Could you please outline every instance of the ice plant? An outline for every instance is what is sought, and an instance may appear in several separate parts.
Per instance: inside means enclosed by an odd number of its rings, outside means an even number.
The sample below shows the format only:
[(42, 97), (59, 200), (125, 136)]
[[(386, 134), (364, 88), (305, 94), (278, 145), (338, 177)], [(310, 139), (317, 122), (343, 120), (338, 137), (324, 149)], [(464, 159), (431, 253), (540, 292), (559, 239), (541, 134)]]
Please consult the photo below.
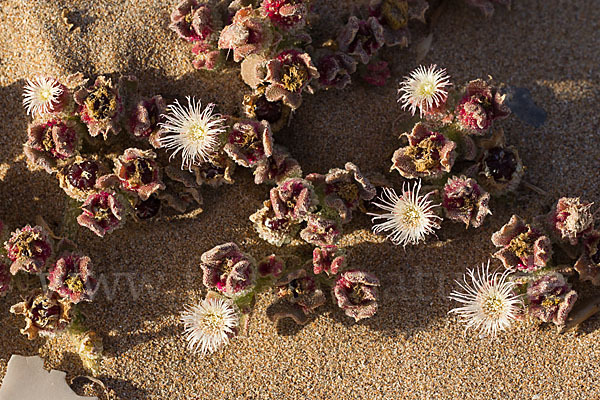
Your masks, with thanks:
[(168, 27), (178, 34), (181, 38), (191, 42), (207, 40), (213, 32), (214, 28), (212, 22), (212, 12), (209, 4), (201, 4), (195, 0), (184, 0), (178, 4), (171, 14), (171, 23)]
[(254, 171), (254, 182), (257, 184), (267, 183), (278, 184), (290, 178), (298, 178), (302, 176), (302, 170), (299, 164), (285, 149), (280, 146), (275, 145), (273, 148), (273, 154), (270, 156), (258, 162)]
[(547, 217), (549, 225), (560, 240), (570, 243), (572, 245), (576, 245), (581, 237), (593, 228), (594, 222), (594, 216), (591, 210), (593, 203), (581, 202), (579, 198), (572, 198), (562, 197), (557, 202)]
[(61, 83), (54, 79), (38, 76), (31, 80), (27, 78), (27, 84), (24, 88), (23, 98), (23, 104), (26, 108), (27, 114), (32, 116), (36, 115), (41, 115), (50, 113), (60, 111), (61, 101), (61, 97), (66, 89)]
[(102, 237), (106, 234), (111, 232), (121, 226), (124, 221), (124, 206), (122, 200), (113, 192), (102, 191), (100, 192), (91, 194), (85, 201), (81, 207), (83, 213), (77, 217), (77, 221), (81, 226), (85, 226), (91, 230), (97, 235)]
[(210, 162), (200, 164), (192, 168), (198, 184), (207, 184), (213, 187), (218, 187), (225, 183), (230, 184), (234, 182), (232, 175), (235, 165), (233, 161), (224, 154), (220, 154), (213, 155)]
[(450, 81), (445, 69), (437, 68), (437, 65), (430, 65), (430, 67), (421, 66), (416, 69), (400, 83), (400, 87), (398, 91), (399, 96), (398, 101), (402, 103), (402, 109), (409, 109), (414, 116), (418, 107), (421, 118), (430, 110), (438, 107), (446, 101), (448, 94), (448, 89), (451, 85)]
[(256, 262), (242, 251), (239, 248), (235, 243), (229, 243), (221, 244), (202, 254), (201, 259), (202, 261), (201, 268), (203, 272), (203, 283), (209, 289), (217, 290), (222, 294), (229, 297), (238, 297), (244, 295), (254, 286)]
[(26, 322), (25, 328), (21, 329), (21, 333), (25, 335), (31, 340), (39, 336), (52, 336), (63, 330), (70, 324), (71, 320), (70, 312), (71, 308), (71, 303), (67, 300), (61, 299), (54, 293), (43, 293), (38, 290), (29, 295), (24, 301), (12, 306), (10, 312), (17, 315), (23, 315)]
[(300, 231), (300, 236), (304, 241), (317, 246), (321, 246), (332, 245), (336, 243), (341, 235), (340, 226), (336, 220), (313, 214), (307, 216), (306, 227)]
[(149, 99), (140, 100), (133, 110), (129, 120), (129, 129), (135, 137), (148, 139), (149, 143), (156, 148), (160, 146), (159, 139), (161, 135), (159, 125), (163, 120), (162, 116), (166, 111), (166, 104), (162, 96), (156, 95)]
[(215, 104), (211, 103), (202, 111), (201, 102), (187, 96), (188, 104), (187, 108), (181, 105), (178, 100), (167, 107), (168, 112), (165, 116), (166, 122), (158, 124), (165, 130), (165, 136), (159, 139), (161, 147), (174, 151), (171, 158), (181, 151), (182, 158), (182, 169), (188, 168), (191, 172), (192, 165), (197, 165), (203, 162), (209, 162), (211, 156), (219, 150), (221, 143), (221, 136), (226, 130), (223, 124), (225, 120), (220, 114), (213, 114)]
[(376, 194), (375, 188), (361, 172), (355, 164), (349, 162), (345, 164), (344, 169), (336, 168), (330, 169), (326, 175), (315, 173), (309, 174), (306, 178), (322, 191), (324, 204), (334, 209), (338, 212), (343, 223), (351, 222), (352, 212), (357, 209), (364, 209), (363, 202), (371, 200)]
[(307, 0), (263, 0), (261, 6), (262, 14), (266, 17), (270, 19), (273, 24), (285, 30), (294, 29), (301, 29), (306, 23), (306, 19), (308, 12)]
[(371, 58), (385, 43), (384, 32), (383, 28), (379, 21), (374, 17), (370, 17), (366, 20), (359, 19), (355, 16), (350, 16), (347, 24), (343, 27), (338, 36), (337, 41), (339, 45), (339, 49), (343, 52), (355, 57), (363, 64), (368, 64)]
[(454, 164), (456, 157), (456, 143), (448, 139), (442, 134), (431, 129), (428, 125), (421, 123), (417, 123), (411, 132), (402, 134), (408, 138), (408, 146), (402, 147), (395, 151), (392, 157), (392, 170), (397, 170), (404, 178), (421, 178), (436, 179), (442, 177), (445, 173), (449, 172)]
[(267, 100), (265, 93), (266, 86), (260, 86), (254, 90), (252, 94), (244, 96), (243, 104), (245, 115), (249, 118), (261, 121), (265, 120), (270, 123), (272, 131), (276, 132), (282, 129), (288, 122), (290, 114), (290, 108), (284, 105), (282, 101), (271, 101)]
[(412, 185), (405, 182), (402, 189), (402, 193), (399, 197), (393, 188), (384, 188), (380, 197), (375, 201), (372, 204), (387, 212), (383, 214), (368, 213), (373, 217), (373, 222), (381, 218), (386, 221), (373, 226), (374, 233), (390, 232), (387, 236), (394, 244), (399, 245), (416, 244), (424, 240), (426, 236), (434, 232), (435, 229), (439, 229), (438, 221), (443, 219), (434, 213), (434, 208), (440, 206), (434, 203), (429, 199), (433, 192), (430, 192), (423, 196), (419, 194), (421, 187), (421, 182), (420, 180)]
[(4, 247), (7, 253), (7, 257), (12, 263), (9, 271), (14, 275), (21, 270), (30, 273), (39, 273), (43, 271), (52, 253), (52, 244), (46, 232), (42, 227), (26, 225), (12, 233), (8, 241), (4, 243)]
[(281, 100), (284, 104), (288, 106), (293, 110), (297, 109), (301, 105), (302, 99), (301, 93), (306, 89), (310, 90), (309, 85), (313, 79), (319, 78), (319, 73), (308, 53), (292, 49), (281, 52), (273, 59), (269, 60), (266, 64), (266, 75), (263, 79), (270, 84), (265, 90), (265, 95), (267, 100), (273, 102)]
[(527, 296), (528, 310), (528, 314), (544, 322), (551, 322), (558, 326), (564, 325), (568, 315), (578, 297), (577, 293), (572, 289), (562, 274), (552, 272), (536, 279), (528, 284), (526, 296)]
[(232, 300), (210, 295), (199, 303), (194, 305), (187, 305), (181, 315), (181, 321), (184, 325), (184, 329), (185, 338), (188, 342), (188, 348), (195, 353), (199, 353), (203, 356), (214, 352), (227, 345), (232, 337), (236, 335), (240, 324), (240, 318), (239, 311)]
[(481, 79), (477, 79), (468, 83), (465, 94), (456, 109), (458, 124), (468, 133), (478, 135), (484, 135), (490, 128), (494, 120), (505, 118), (510, 114), (510, 110), (505, 103), (505, 95), (501, 95), (497, 89)]
[(316, 276), (324, 271), (327, 275), (335, 275), (346, 266), (346, 258), (338, 247), (334, 245), (325, 245), (327, 246), (318, 247), (313, 250), (313, 271)]
[[(270, 306), (268, 312), (272, 320), (276, 321), (281, 318), (289, 317), (299, 324), (305, 324), (308, 320), (307, 316), (314, 312), (315, 309), (323, 305), (326, 301), (326, 297), (313, 277), (308, 275), (306, 269), (298, 269), (287, 274), (274, 283), (279, 299), (278, 303)], [(276, 308), (276, 312), (269, 312)]]
[(160, 190), (164, 190), (165, 186), (160, 177), (159, 168), (156, 160), (156, 154), (150, 150), (140, 150), (136, 148), (127, 148), (124, 153), (115, 160), (115, 174), (124, 190), (135, 193), (139, 196), (142, 201), (146, 200), (153, 194)]
[(591, 231), (583, 241), (584, 245), (583, 252), (573, 267), (579, 274), (579, 279), (583, 281), (591, 281), (593, 285), (600, 286), (600, 232), (596, 231)]
[(275, 215), (280, 218), (288, 217), (294, 220), (300, 221), (305, 219), (309, 212), (313, 210), (317, 202), (312, 184), (306, 180), (301, 178), (290, 178), (276, 187), (271, 189), (270, 194), (270, 199)]
[(502, 248), (493, 255), (501, 261), (506, 269), (530, 272), (537, 270), (546, 266), (552, 255), (552, 248), (550, 239), (546, 236), (538, 229), (526, 223), (517, 215), (513, 215), (508, 223), (504, 225), (501, 229), (493, 234), (491, 240), (494, 245)]
[(365, 82), (374, 86), (382, 87), (385, 86), (387, 81), (391, 75), (388, 63), (385, 61), (380, 60), (375, 62), (370, 62), (366, 67), (366, 71), (363, 73), (362, 78)]
[[(118, 88), (113, 84), (111, 79), (103, 76), (98, 76), (93, 86), (89, 88), (81, 88), (74, 93), (74, 100), (79, 106), (79, 112), (81, 120), (87, 125), (90, 136), (95, 137), (101, 134), (106, 141), (110, 133), (117, 135), (121, 131), (120, 120), (124, 107)], [(127, 79), (120, 80), (123, 84)]]
[(429, 3), (425, 0), (371, 0), (369, 4), (369, 13), (378, 19), (384, 29), (385, 45), (389, 47), (396, 46), (401, 46), (405, 47), (409, 45), (410, 33), (408, 28), (409, 20), (416, 19), (426, 24), (425, 13), (429, 7)]
[(455, 313), (466, 325), (466, 330), (473, 328), (480, 333), (494, 337), (500, 332), (507, 330), (519, 315), (522, 302), (521, 297), (515, 293), (516, 284), (509, 279), (510, 271), (489, 273), (489, 260), (487, 264), (483, 264), (478, 268), (468, 270), (462, 281), (455, 281), (462, 291), (452, 291), (449, 298), (462, 304), (462, 306), (451, 310), (450, 313)]
[(477, 174), (477, 180), (489, 192), (493, 195), (500, 195), (515, 190), (518, 186), (524, 173), (524, 167), (517, 150), (514, 146), (506, 146), (504, 134), (502, 129), (495, 130), (490, 139), (481, 139), (480, 143), (483, 153), (479, 158), (478, 164), (474, 167), (473, 174)]
[(352, 57), (345, 53), (338, 51), (337, 52), (322, 50), (317, 52), (318, 58), (316, 65), (320, 75), (316, 85), (324, 89), (336, 88), (337, 89), (342, 89), (351, 83), (351, 75), (356, 71), (357, 61)]
[(46, 172), (51, 173), (55, 172), (58, 165), (75, 156), (79, 140), (79, 136), (77, 123), (71, 120), (51, 118), (43, 122), (38, 121), (30, 124), (27, 133), (28, 139), (24, 146), (24, 153), (28, 159), (33, 165), (43, 168)]
[(94, 190), (99, 177), (108, 170), (95, 158), (84, 158), (77, 156), (71, 163), (64, 166), (57, 174), (60, 186), (68, 196), (79, 201), (84, 201)]
[(261, 52), (272, 46), (276, 46), (282, 37), (268, 25), (265, 19), (261, 16), (259, 11), (250, 7), (244, 7), (237, 11), (232, 20), (231, 24), (224, 27), (220, 34), (218, 45), (220, 49), (226, 49), (233, 50), (233, 58), (235, 62), (240, 62), (248, 55)]
[(243, 119), (233, 125), (227, 139), (227, 142), (223, 149), (237, 164), (248, 168), (252, 167), (257, 163), (272, 155), (273, 149), (273, 141), (272, 134), (269, 122)]
[(333, 288), (333, 294), (338, 306), (344, 311), (347, 316), (351, 317), (356, 321), (371, 317), (377, 312), (378, 306), (378, 288), (380, 284), (378, 278), (369, 273), (355, 270), (345, 272), (337, 279)]
[(65, 298), (75, 304), (84, 301), (91, 301), (93, 295), (95, 291), (97, 283), (92, 274), (91, 265), (91, 261), (89, 257), (74, 253), (65, 253), (57, 260), (55, 264), (49, 271), (48, 280), (49, 278), (49, 289), (57, 293), (60, 297)]
[(299, 222), (288, 216), (278, 217), (274, 211), (270, 200), (263, 202), (263, 207), (250, 216), (249, 218), (260, 238), (275, 246), (280, 247), (285, 244), (290, 243), (298, 232), (300, 228)]
[(258, 263), (257, 270), (261, 277), (271, 276), (277, 278), (281, 275), (285, 267), (285, 261), (281, 258), (273, 254), (267, 257), (266, 257)]
[(442, 205), (448, 218), (455, 221), (463, 222), (467, 227), (472, 226), (475, 228), (481, 226), (485, 217), (491, 213), (488, 205), (491, 195), (481, 188), (474, 179), (463, 176), (457, 177), (455, 176), (448, 180), (443, 189), (443, 198)]

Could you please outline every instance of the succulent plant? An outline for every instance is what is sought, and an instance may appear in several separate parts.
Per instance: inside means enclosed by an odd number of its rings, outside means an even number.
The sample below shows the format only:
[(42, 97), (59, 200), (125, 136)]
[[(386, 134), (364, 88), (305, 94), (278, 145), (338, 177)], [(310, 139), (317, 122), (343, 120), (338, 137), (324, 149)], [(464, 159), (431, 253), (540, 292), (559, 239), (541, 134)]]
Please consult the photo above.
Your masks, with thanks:
[(338, 306), (344, 311), (347, 316), (352, 317), (356, 321), (371, 317), (377, 312), (378, 306), (378, 288), (380, 284), (378, 279), (373, 275), (369, 273), (356, 270), (350, 270), (341, 274), (339, 278), (337, 279), (333, 288), (333, 294)]
[(303, 28), (306, 23), (308, 12), (308, 0), (263, 0), (261, 3), (260, 9), (263, 15), (269, 19), (273, 24), (282, 29), (287, 30), (295, 29), (296, 30)]
[(11, 274), (14, 275), (20, 271), (37, 274), (41, 272), (45, 269), (52, 254), (52, 243), (46, 231), (41, 226), (35, 226), (27, 225), (12, 232), (9, 239), (4, 243), (4, 247), (7, 253), (7, 257), (12, 263), (10, 267)]
[(91, 301), (97, 287), (97, 281), (93, 276), (90, 258), (76, 253), (64, 253), (58, 259), (52, 268), (50, 268), (48, 277), (49, 281), (48, 288), (56, 293), (62, 298), (66, 298), (72, 303), (76, 304), (82, 301)]
[(124, 202), (118, 194), (110, 191), (101, 191), (92, 194), (87, 198), (81, 207), (82, 214), (77, 217), (77, 222), (82, 226), (86, 227), (100, 237), (104, 237), (105, 235), (122, 226), (124, 221), (125, 215)]
[(259, 122), (254, 120), (248, 120), (244, 119), (237, 122), (232, 127), (225, 145), (224, 150), (237, 164), (247, 168), (252, 167), (261, 161), (272, 155), (273, 149), (273, 142), (270, 124), (266, 121)]
[(317, 199), (312, 184), (306, 180), (299, 178), (291, 178), (286, 180), (276, 187), (271, 189), (270, 194), (270, 199), (273, 210), (275, 214), (278, 218), (289, 218), (298, 221), (304, 220), (316, 205)]
[(279, 216), (275, 213), (270, 200), (264, 202), (263, 207), (250, 216), (249, 218), (253, 223), (254, 227), (260, 238), (275, 246), (280, 247), (285, 244), (289, 243), (293, 240), (300, 229), (300, 224), (289, 216)]
[(249, 55), (264, 52), (271, 47), (275, 47), (281, 39), (281, 35), (275, 30), (271, 28), (258, 10), (251, 7), (244, 7), (237, 11), (233, 17), (231, 24), (224, 27), (220, 34), (218, 45), (220, 49), (226, 49), (233, 50), (233, 58), (235, 62), (239, 62)]
[(316, 247), (313, 251), (313, 271), (315, 275), (325, 272), (328, 276), (335, 275), (345, 267), (346, 263), (346, 258), (338, 247), (334, 245), (324, 245), (326, 246)]
[(51, 118), (44, 121), (35, 121), (29, 125), (27, 134), (28, 138), (24, 146), (24, 153), (29, 161), (36, 167), (42, 168), (49, 173), (56, 172), (57, 168), (75, 156), (77, 151), (81, 135), (81, 131), (75, 121), (71, 120), (56, 118)]
[(504, 225), (501, 229), (492, 235), (492, 243), (496, 246), (502, 248), (493, 255), (503, 262), (504, 267), (510, 270), (515, 270), (531, 272), (545, 267), (552, 256), (552, 248), (550, 239), (539, 230), (526, 223), (517, 215), (513, 215), (508, 223)]
[(62, 331), (70, 324), (72, 319), (70, 314), (71, 308), (71, 303), (66, 299), (61, 299), (54, 293), (44, 293), (40, 291), (35, 291), (28, 296), (24, 301), (16, 304), (11, 307), (10, 312), (17, 315), (23, 315), (26, 322), (25, 328), (21, 329), (21, 333), (25, 335), (31, 340), (39, 336), (53, 336), (57, 333)]
[(347, 23), (343, 28), (338, 36), (337, 41), (341, 51), (355, 57), (363, 64), (368, 64), (372, 56), (385, 44), (384, 29), (376, 17), (370, 17), (364, 21), (354, 16), (350, 16)]
[(576, 262), (574, 268), (579, 274), (580, 280), (587, 281), (591, 281), (592, 284), (596, 286), (600, 286), (600, 232), (596, 231), (591, 231), (583, 240), (584, 245), (582, 253)]
[(306, 221), (306, 227), (300, 231), (300, 237), (305, 241), (313, 245), (322, 246), (331, 245), (337, 243), (341, 235), (339, 224), (335, 220), (314, 214), (310, 214)]
[[(160, 170), (156, 160), (156, 154), (150, 150), (142, 150), (135, 148), (127, 148), (122, 155), (115, 159), (115, 175), (119, 182), (123, 190), (137, 194), (142, 201), (146, 200), (153, 194), (166, 188), (160, 177)], [(99, 185), (102, 185), (101, 179)]]
[(217, 246), (201, 255), (202, 262), (201, 268), (203, 272), (203, 283), (209, 289), (213, 289), (228, 297), (238, 297), (244, 295), (254, 286), (256, 265), (255, 261), (239, 249), (235, 243), (230, 242)]
[(467, 227), (471, 226), (475, 228), (480, 227), (486, 216), (491, 213), (489, 206), (490, 194), (480, 187), (474, 179), (463, 176), (458, 177), (454, 176), (448, 180), (443, 189), (443, 196), (442, 205), (444, 209), (446, 217), (452, 220), (464, 223)]
[(556, 202), (551, 211), (547, 216), (547, 224), (555, 235), (562, 241), (570, 243), (572, 245), (576, 245), (582, 237), (593, 229), (594, 223), (594, 215), (591, 209), (594, 203), (581, 202), (579, 198), (572, 198), (562, 197)]
[(200, 2), (193, 0), (184, 0), (178, 4), (171, 14), (171, 23), (168, 27), (178, 34), (181, 38), (191, 42), (202, 41), (208, 40), (215, 30), (211, 7), (208, 3)]
[(100, 177), (108, 172), (107, 167), (95, 157), (84, 158), (78, 155), (74, 160), (60, 169), (57, 175), (60, 186), (68, 196), (79, 201), (83, 201), (96, 190), (96, 185)]
[(564, 276), (558, 273), (549, 273), (534, 280), (528, 284), (526, 295), (528, 307), (528, 314), (544, 322), (551, 322), (558, 326), (564, 325), (569, 313), (578, 297), (577, 293), (571, 289)]
[(282, 318), (292, 318), (297, 324), (305, 324), (308, 320), (307, 316), (313, 313), (315, 309), (323, 305), (327, 299), (315, 280), (309, 275), (305, 269), (299, 269), (286, 274), (274, 283), (275, 288), (280, 301), (270, 307), (271, 311), (270, 316), (272, 320), (276, 321)]
[(90, 136), (94, 137), (102, 135), (105, 140), (112, 134), (115, 135), (121, 132), (120, 122), (124, 109), (122, 99), (117, 87), (113, 84), (111, 79), (103, 76), (98, 76), (94, 84), (89, 88), (80, 88), (74, 95), (75, 102), (79, 105), (79, 113), (82, 122), (87, 125)]
[(477, 79), (468, 83), (465, 91), (466, 93), (459, 103), (456, 110), (457, 118), (459, 124), (466, 132), (476, 135), (483, 135), (488, 132), (494, 120), (506, 118), (510, 114), (510, 110), (505, 103), (505, 95), (501, 95), (497, 89), (481, 79)]
[(302, 175), (302, 170), (299, 164), (285, 149), (280, 146), (274, 145), (272, 155), (259, 161), (254, 170), (254, 182), (257, 184), (268, 183), (277, 185), (286, 180), (292, 178), (300, 178)]
[(258, 274), (262, 277), (271, 276), (275, 278), (279, 278), (283, 272), (285, 268), (285, 261), (280, 257), (274, 254), (271, 255), (263, 259), (258, 263), (257, 270)]
[(414, 127), (411, 133), (404, 134), (408, 139), (408, 146), (400, 148), (394, 152), (392, 159), (393, 165), (391, 169), (396, 170), (405, 178), (421, 178), (436, 179), (442, 177), (445, 173), (450, 172), (456, 157), (456, 143), (448, 139), (440, 133), (430, 130), (424, 123), (417, 123)]
[(294, 49), (290, 49), (282, 52), (266, 63), (266, 73), (264, 80), (268, 85), (265, 90), (265, 95), (267, 100), (272, 102), (281, 100), (287, 106), (294, 110), (300, 106), (302, 101), (302, 93), (305, 89), (310, 92), (312, 91), (309, 85), (313, 79), (319, 78), (319, 73), (312, 60), (309, 54)]
[(323, 203), (337, 211), (343, 223), (347, 223), (351, 220), (353, 211), (360, 208), (364, 209), (363, 202), (373, 199), (376, 193), (375, 187), (369, 181), (360, 171), (355, 164), (348, 162), (343, 169), (336, 168), (332, 169), (325, 175), (313, 173), (308, 175), (306, 179), (322, 189), (324, 197)]
[(162, 115), (166, 113), (167, 109), (166, 103), (160, 94), (148, 99), (141, 99), (134, 108), (131, 114), (128, 127), (134, 137), (147, 139), (154, 148), (160, 148), (160, 144), (159, 140), (161, 136), (161, 130), (159, 124), (165, 121)]

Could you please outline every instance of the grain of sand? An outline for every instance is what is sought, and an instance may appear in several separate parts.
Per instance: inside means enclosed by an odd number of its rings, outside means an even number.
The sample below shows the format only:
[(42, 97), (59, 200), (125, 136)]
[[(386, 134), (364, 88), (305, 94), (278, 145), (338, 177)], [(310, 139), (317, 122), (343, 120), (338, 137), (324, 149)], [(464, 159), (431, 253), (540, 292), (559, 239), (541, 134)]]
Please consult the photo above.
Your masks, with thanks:
[[(520, 325), (496, 340), (466, 333), (447, 312), (452, 306), (446, 299), (455, 279), (468, 268), (487, 260), (493, 250), (489, 236), (509, 219), (513, 211), (527, 218), (546, 210), (559, 195), (579, 196), (600, 204), (600, 122), (597, 110), (600, 98), (600, 10), (594, 0), (515, 0), (511, 11), (499, 8), (489, 21), (457, 1), (452, 1), (436, 27), (433, 47), (423, 62), (446, 66), (456, 83), (492, 74), (497, 81), (530, 89), (536, 102), (549, 113), (545, 125), (536, 129), (513, 117), (502, 123), (510, 142), (518, 147), (528, 168), (526, 179), (549, 193), (545, 199), (523, 189), (507, 204), (497, 204), (482, 229), (471, 231), (446, 223), (437, 240), (403, 250), (369, 233), (369, 220), (362, 215), (353, 221), (344, 240), (352, 265), (376, 273), (383, 283), (381, 309), (373, 319), (354, 324), (331, 306), (300, 330), (286, 324), (277, 332), (264, 315), (271, 295), (260, 296), (248, 338), (239, 339), (223, 351), (205, 358), (194, 357), (186, 349), (177, 317), (184, 304), (203, 297), (199, 264), (201, 253), (222, 242), (235, 241), (257, 257), (274, 252), (255, 235), (247, 217), (259, 207), (269, 188), (253, 185), (249, 172), (239, 172), (236, 185), (204, 191), (205, 211), (196, 218), (168, 222), (133, 223), (102, 240), (82, 229), (77, 238), (83, 251), (90, 255), (115, 292), (101, 292), (96, 302), (85, 306), (89, 324), (104, 337), (108, 356), (100, 373), (113, 399), (583, 399), (600, 399), (600, 317), (587, 321), (579, 334), (558, 335), (549, 327)], [(217, 103), (221, 111), (237, 110), (246, 88), (235, 69), (223, 74), (196, 72), (191, 66), (188, 46), (167, 29), (168, 15), (177, 0), (81, 1), (2, 0), (0, 6), (0, 216), (9, 228), (20, 226), (42, 215), (54, 226), (61, 222), (64, 196), (53, 178), (42, 172), (29, 173), (21, 155), (28, 119), (20, 103), (24, 79), (38, 74), (61, 75), (73, 72), (138, 75), (144, 94), (161, 93), (170, 99), (190, 94)], [(400, 111), (395, 101), (397, 80), (415, 67), (415, 54), (405, 50), (386, 50), (383, 57), (393, 64), (391, 84), (380, 89), (355, 84), (344, 90), (306, 96), (290, 127), (277, 137), (301, 163), (305, 172), (323, 172), (352, 160), (364, 171), (385, 173), (397, 187), (399, 178), (387, 172), (399, 132), (390, 127)], [(18, 331), (22, 323), (7, 312), (18, 299), (14, 293), (0, 301), (0, 376), (4, 375), (10, 354), (43, 354), (49, 366), (76, 375), (86, 372), (65, 338), (28, 342)], [(351, 3), (316, 0), (321, 22), (342, 23)], [(69, 33), (61, 19), (61, 9), (70, 9), (76, 28)], [(129, 288), (128, 276), (136, 292)]]

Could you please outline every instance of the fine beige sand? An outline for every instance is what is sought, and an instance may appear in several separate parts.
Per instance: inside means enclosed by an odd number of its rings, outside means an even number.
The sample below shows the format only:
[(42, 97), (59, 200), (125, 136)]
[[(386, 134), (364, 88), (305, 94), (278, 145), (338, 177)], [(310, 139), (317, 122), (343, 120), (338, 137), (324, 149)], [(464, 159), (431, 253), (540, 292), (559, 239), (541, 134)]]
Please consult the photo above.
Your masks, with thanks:
[[(264, 315), (272, 294), (260, 295), (248, 337), (237, 339), (227, 349), (202, 359), (187, 352), (177, 317), (185, 303), (197, 301), (204, 295), (199, 267), (200, 254), (218, 244), (234, 240), (257, 258), (276, 251), (257, 237), (248, 219), (266, 197), (269, 187), (253, 185), (250, 172), (237, 170), (235, 185), (203, 191), (205, 212), (194, 218), (129, 225), (102, 240), (83, 228), (76, 239), (108, 282), (94, 303), (83, 306), (90, 326), (104, 337), (107, 356), (100, 374), (113, 399), (545, 399), (600, 399), (600, 317), (584, 322), (579, 333), (557, 334), (552, 327), (521, 324), (496, 339), (477, 337), (446, 314), (453, 305), (445, 298), (465, 269), (487, 260), (494, 249), (489, 237), (515, 213), (528, 218), (545, 211), (560, 195), (581, 196), (600, 205), (600, 121), (597, 110), (600, 99), (600, 10), (594, 0), (515, 0), (511, 11), (499, 8), (489, 21), (457, 0), (452, 0), (436, 26), (433, 46), (423, 62), (446, 66), (456, 83), (491, 74), (499, 82), (530, 89), (536, 102), (549, 113), (545, 125), (536, 129), (513, 116), (502, 123), (510, 142), (517, 146), (527, 167), (526, 180), (549, 192), (545, 198), (523, 189), (505, 203), (494, 202), (494, 212), (481, 229), (465, 231), (463, 227), (446, 222), (438, 236), (417, 247), (398, 248), (371, 233), (367, 216), (356, 217), (343, 240), (352, 266), (376, 273), (383, 283), (380, 311), (374, 318), (355, 324), (331, 304), (302, 329), (286, 324), (277, 331)], [(52, 177), (42, 172), (29, 172), (21, 155), (28, 119), (20, 101), (25, 78), (38, 74), (59, 75), (80, 71), (88, 75), (133, 73), (139, 77), (144, 94), (161, 93), (170, 100), (190, 94), (217, 103), (221, 112), (235, 112), (247, 90), (234, 67), (225, 73), (198, 72), (192, 69), (188, 45), (167, 29), (169, 14), (177, 0), (82, 1), (0, 0), (0, 217), (11, 229), (34, 221), (39, 214), (55, 227), (61, 222), (65, 196)], [(278, 134), (276, 141), (287, 146), (306, 172), (324, 172), (352, 160), (365, 172), (385, 174), (397, 188), (401, 182), (397, 173), (387, 173), (400, 132), (391, 128), (400, 111), (396, 98), (397, 80), (416, 66), (414, 51), (389, 49), (382, 54), (394, 66), (388, 87), (376, 88), (354, 84), (346, 90), (307, 95), (289, 128)], [(24, 321), (9, 314), (9, 307), (20, 300), (15, 292), (0, 301), (0, 377), (4, 376), (10, 354), (42, 354), (47, 367), (67, 371), (70, 376), (86, 373), (66, 337), (30, 342), (18, 332)], [(353, 2), (315, 0), (321, 26), (342, 24)], [(76, 28), (69, 33), (60, 16), (65, 6), (72, 14)], [(287, 248), (281, 254), (297, 253), (307, 249)], [(583, 293), (592, 295), (595, 288), (583, 286)]]

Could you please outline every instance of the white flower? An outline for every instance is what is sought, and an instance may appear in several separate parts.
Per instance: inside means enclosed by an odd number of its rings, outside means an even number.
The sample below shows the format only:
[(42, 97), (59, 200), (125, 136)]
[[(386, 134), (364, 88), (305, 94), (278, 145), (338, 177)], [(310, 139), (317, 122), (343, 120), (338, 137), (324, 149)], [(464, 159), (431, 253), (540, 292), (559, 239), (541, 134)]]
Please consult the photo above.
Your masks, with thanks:
[(425, 239), (425, 236), (434, 232), (434, 230), (439, 228), (437, 221), (442, 219), (433, 212), (433, 208), (439, 206), (438, 204), (433, 204), (429, 197), (433, 192), (420, 196), (421, 181), (420, 180), (411, 187), (405, 182), (403, 186), (403, 194), (399, 197), (392, 188), (383, 188), (383, 194), (378, 199), (381, 203), (372, 203), (376, 206), (388, 212), (383, 214), (368, 213), (373, 216), (373, 222), (378, 219), (383, 219), (387, 221), (373, 226), (373, 232), (378, 233), (385, 231), (392, 231), (387, 237), (395, 244), (401, 244), (405, 246), (408, 244), (416, 244)]
[(27, 84), (24, 88), (23, 98), (23, 104), (26, 108), (27, 114), (31, 115), (38, 114), (40, 115), (49, 113), (53, 111), (55, 106), (58, 104), (60, 95), (63, 93), (63, 87), (56, 79), (41, 77), (37, 77), (32, 80), (27, 79)]
[(438, 65), (432, 65), (427, 69), (423, 66), (417, 67), (400, 85), (398, 102), (402, 102), (403, 110), (410, 106), (410, 111), (413, 116), (419, 107), (421, 117), (430, 109), (438, 106), (447, 99), (447, 92), (446, 88), (450, 86), (449, 77), (446, 73), (446, 69), (436, 69)]
[[(453, 309), (449, 313), (456, 313), (468, 329), (472, 327), (483, 334), (494, 336), (500, 331), (505, 331), (518, 316), (522, 298), (514, 293), (515, 283), (506, 279), (511, 271), (489, 273), (489, 260), (487, 265), (482, 264), (480, 268), (469, 270), (463, 278), (463, 282), (455, 281), (465, 293), (453, 291), (449, 298), (465, 305), (461, 307)], [(467, 275), (470, 279), (472, 283), (467, 283)]]
[(182, 155), (182, 170), (186, 167), (191, 170), (191, 166), (210, 161), (210, 155), (217, 151), (220, 144), (220, 135), (226, 130), (223, 124), (225, 120), (220, 114), (213, 114), (215, 104), (211, 103), (202, 111), (201, 102), (187, 96), (188, 108), (183, 107), (177, 100), (167, 107), (169, 112), (163, 115), (167, 121), (159, 125), (169, 135), (160, 138), (160, 145), (165, 148), (175, 150), (171, 158), (181, 151)]
[(185, 338), (188, 342), (188, 348), (195, 353), (200, 352), (203, 356), (208, 353), (212, 353), (229, 343), (229, 338), (235, 335), (235, 329), (239, 326), (240, 318), (238, 310), (232, 300), (218, 297), (208, 297), (196, 305), (189, 305), (185, 307), (185, 311), (180, 316), (185, 328), (184, 332)]

